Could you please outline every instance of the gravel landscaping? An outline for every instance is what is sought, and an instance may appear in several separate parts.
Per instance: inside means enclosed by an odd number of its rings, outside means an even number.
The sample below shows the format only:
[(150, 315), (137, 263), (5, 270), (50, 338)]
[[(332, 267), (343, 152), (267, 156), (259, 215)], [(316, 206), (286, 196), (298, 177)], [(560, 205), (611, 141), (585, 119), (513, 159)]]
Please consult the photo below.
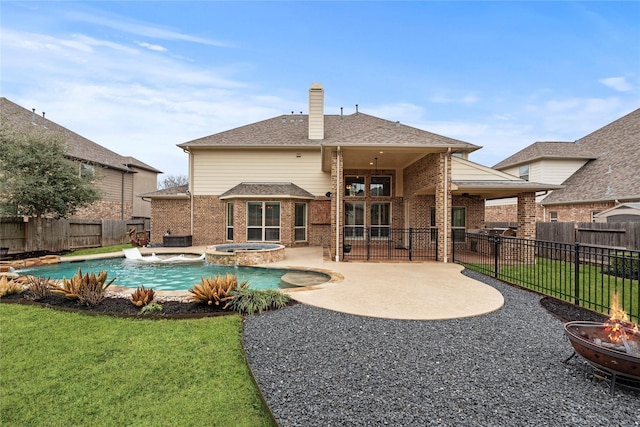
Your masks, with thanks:
[[(262, 393), (280, 426), (451, 426), (640, 426), (640, 392), (618, 387), (612, 397), (608, 382), (594, 376), (593, 368), (577, 356), (566, 364), (561, 362), (572, 354), (572, 347), (564, 335), (561, 321), (542, 307), (539, 295), (516, 288), (480, 274), (464, 271), (467, 275), (494, 287), (504, 294), (505, 306), (497, 312), (467, 319), (428, 321), (389, 320), (350, 315), (298, 304), (283, 309), (246, 317), (244, 323), (244, 342), (248, 359)], [(411, 295), (395, 295), (389, 292), (389, 304), (399, 304)]]

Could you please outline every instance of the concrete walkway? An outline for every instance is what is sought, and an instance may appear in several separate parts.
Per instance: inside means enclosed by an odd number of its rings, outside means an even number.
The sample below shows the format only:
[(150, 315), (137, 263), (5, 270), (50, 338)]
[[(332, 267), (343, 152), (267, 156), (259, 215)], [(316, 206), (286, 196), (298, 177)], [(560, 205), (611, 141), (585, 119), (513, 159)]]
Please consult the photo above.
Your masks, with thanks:
[[(261, 265), (265, 267), (300, 268), (322, 271), (333, 275), (330, 282), (306, 288), (286, 290), (291, 297), (301, 303), (330, 310), (369, 317), (397, 319), (432, 320), (470, 317), (489, 313), (500, 309), (504, 303), (503, 295), (494, 288), (461, 274), (463, 267), (455, 263), (427, 262), (334, 262), (323, 256), (323, 249), (319, 247), (286, 248), (284, 261)], [(185, 248), (140, 248), (141, 254), (203, 254), (207, 248), (203, 246)], [(81, 258), (100, 258), (114, 255), (109, 254)]]
[(295, 267), (310, 268), (333, 272), (337, 278), (328, 283), (315, 286), (311, 289), (290, 292), (291, 297), (302, 303), (335, 311), (364, 316), (381, 318), (427, 320), (462, 318), (485, 314), (500, 309), (504, 303), (503, 295), (494, 288), (461, 274), (463, 267), (452, 263), (430, 262), (383, 263), (379, 262), (334, 262), (323, 258), (322, 249), (315, 247), (287, 248), (285, 252), (285, 260), (267, 265), (274, 267)]

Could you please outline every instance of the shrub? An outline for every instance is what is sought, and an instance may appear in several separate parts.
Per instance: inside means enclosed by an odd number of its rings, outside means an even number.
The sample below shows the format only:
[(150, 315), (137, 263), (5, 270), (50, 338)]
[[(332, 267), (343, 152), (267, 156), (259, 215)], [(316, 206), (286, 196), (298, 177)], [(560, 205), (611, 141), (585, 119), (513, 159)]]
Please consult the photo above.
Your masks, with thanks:
[(145, 306), (152, 302), (155, 296), (155, 291), (152, 289), (148, 289), (143, 286), (140, 286), (133, 292), (131, 301), (135, 306), (140, 307)]
[(50, 278), (46, 278), (33, 276), (29, 276), (26, 280), (25, 284), (29, 289), (30, 292), (28, 298), (34, 300), (39, 300), (50, 296), (52, 292), (52, 288), (54, 285)]
[(13, 280), (9, 280), (6, 276), (0, 276), (0, 297), (8, 295), (19, 294), (23, 293), (26, 289), (23, 285), (18, 283)]
[(151, 314), (162, 311), (164, 307), (160, 304), (156, 302), (150, 302), (142, 307), (140, 311), (140, 314), (144, 315)]
[(216, 277), (202, 278), (200, 283), (195, 285), (188, 291), (192, 294), (191, 299), (196, 302), (205, 303), (209, 305), (218, 305), (222, 302), (226, 303), (222, 309), (226, 309), (235, 297), (231, 295), (232, 291), (236, 289), (243, 289), (247, 287), (247, 281), (239, 283), (237, 277), (228, 273), (224, 277), (218, 274)]
[(93, 306), (97, 305), (104, 299), (106, 289), (115, 281), (115, 277), (107, 283), (106, 281), (108, 272), (102, 270), (97, 276), (93, 273), (83, 275), (80, 267), (77, 274), (70, 280), (63, 278), (62, 285), (55, 285), (52, 292), (62, 295), (69, 299), (76, 300), (82, 305)]
[(244, 288), (234, 290), (231, 294), (235, 297), (230, 304), (230, 308), (240, 313), (245, 314), (261, 313), (263, 311), (273, 308), (281, 308), (287, 305), (291, 299), (288, 295), (279, 291), (274, 289), (266, 290), (259, 290)]
[(639, 277), (640, 262), (638, 253), (636, 253), (621, 251), (616, 251), (611, 253), (610, 258), (610, 269), (609, 274), (620, 277), (631, 278), (635, 278)]

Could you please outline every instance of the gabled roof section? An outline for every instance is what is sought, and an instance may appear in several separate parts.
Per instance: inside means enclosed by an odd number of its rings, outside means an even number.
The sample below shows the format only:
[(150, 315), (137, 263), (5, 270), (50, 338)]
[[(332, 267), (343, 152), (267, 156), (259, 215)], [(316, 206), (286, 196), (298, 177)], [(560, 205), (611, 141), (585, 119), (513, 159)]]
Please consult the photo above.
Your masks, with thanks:
[(596, 158), (588, 162), (565, 181), (563, 183), (564, 188), (553, 192), (542, 201), (542, 205), (619, 200), (640, 200), (640, 174), (637, 169), (640, 164), (640, 109), (638, 109), (578, 140), (578, 143), (588, 149), (595, 154)]
[(298, 186), (290, 182), (288, 183), (241, 183), (222, 194), (219, 198), (222, 200), (236, 198), (270, 198), (268, 197), (278, 198), (314, 199), (315, 196)]
[(188, 188), (188, 183), (180, 186), (171, 187), (147, 193), (140, 195), (141, 197), (148, 198), (156, 199), (187, 198), (189, 197)]
[(540, 183), (528, 181), (507, 173), (487, 167), (471, 161), (464, 159), (452, 157), (451, 167), (452, 183), (452, 192), (455, 194), (470, 194), (480, 196), (487, 199), (498, 198), (511, 197), (523, 192), (535, 192), (559, 189), (561, 186), (550, 184)]
[(522, 164), (545, 159), (576, 159), (591, 160), (597, 158), (593, 152), (578, 141), (574, 142), (536, 142), (493, 166), (496, 169), (504, 169)]
[(46, 118), (36, 115), (34, 119), (34, 113), (10, 101), (4, 97), (0, 97), (0, 115), (3, 122), (16, 129), (35, 130), (60, 135), (66, 144), (65, 152), (68, 157), (74, 159), (123, 171), (136, 172), (130, 169), (130, 165), (156, 173), (162, 172), (132, 157), (122, 156)]
[(308, 135), (308, 115), (296, 114), (276, 117), (183, 143), (177, 145), (185, 149), (205, 147), (293, 147), (350, 146), (375, 146), (452, 148), (455, 152), (471, 152), (481, 148), (473, 144), (439, 135), (419, 129), (358, 112), (351, 115), (324, 115), (324, 140), (309, 140)]

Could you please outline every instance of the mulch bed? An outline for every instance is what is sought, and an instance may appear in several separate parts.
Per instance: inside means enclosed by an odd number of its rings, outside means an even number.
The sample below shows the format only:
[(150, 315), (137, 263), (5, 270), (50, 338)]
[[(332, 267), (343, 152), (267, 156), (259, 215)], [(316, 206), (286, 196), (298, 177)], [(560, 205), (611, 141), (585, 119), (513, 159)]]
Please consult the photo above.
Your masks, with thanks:
[(575, 321), (581, 321), (604, 322), (608, 319), (608, 316), (571, 304), (567, 302), (550, 297), (544, 297), (540, 300), (540, 304), (550, 313), (564, 322)]
[(129, 299), (108, 297), (99, 304), (91, 307), (80, 305), (76, 301), (68, 299), (60, 295), (54, 294), (48, 297), (35, 301), (28, 298), (29, 294), (27, 291), (20, 295), (8, 295), (0, 299), (1, 303), (12, 303), (34, 305), (57, 309), (65, 311), (96, 315), (108, 315), (122, 317), (131, 317), (157, 319), (176, 319), (195, 318), (234, 314), (236, 311), (223, 310), (221, 306), (211, 306), (204, 304), (192, 302), (166, 301), (160, 303), (163, 308), (160, 312), (144, 315), (140, 314), (140, 308), (135, 306)]
[[(157, 313), (141, 315), (140, 308), (133, 305), (129, 299), (106, 297), (99, 305), (91, 307), (81, 306), (75, 301), (69, 300), (62, 296), (54, 294), (49, 297), (35, 301), (28, 299), (29, 291), (19, 295), (10, 295), (0, 298), (0, 302), (38, 305), (68, 311), (99, 315), (109, 315), (123, 317), (133, 317), (158, 319), (162, 318), (185, 319), (233, 314), (236, 312), (229, 310), (223, 310), (221, 306), (211, 306), (204, 304), (192, 302), (166, 301), (161, 303), (163, 310)], [(591, 311), (551, 297), (542, 297), (540, 303), (546, 310), (563, 322), (574, 321), (586, 321), (603, 322), (607, 320), (608, 316)], [(297, 303), (293, 300), (289, 305)]]

